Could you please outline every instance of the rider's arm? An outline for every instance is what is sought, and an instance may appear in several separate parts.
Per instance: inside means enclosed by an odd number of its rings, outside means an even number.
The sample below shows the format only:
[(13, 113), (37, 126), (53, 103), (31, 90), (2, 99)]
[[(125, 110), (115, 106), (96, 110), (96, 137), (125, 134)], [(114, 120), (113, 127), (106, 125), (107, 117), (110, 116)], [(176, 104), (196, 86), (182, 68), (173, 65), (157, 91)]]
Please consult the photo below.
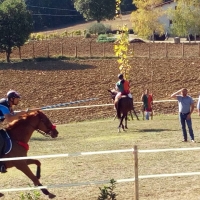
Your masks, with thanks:
[(8, 123), (13, 121), (14, 120), (18, 119), (19, 117), (27, 113), (27, 111), (21, 111), (13, 114), (9, 113), (5, 114), (4, 113), (5, 119)]
[(10, 113), (10, 111), (8, 107), (1, 105), (0, 104), (0, 109), (4, 116), (6, 121), (9, 122), (13, 121), (14, 120), (19, 118), (19, 116), (20, 116), (27, 113), (26, 111), (21, 111), (17, 113)]

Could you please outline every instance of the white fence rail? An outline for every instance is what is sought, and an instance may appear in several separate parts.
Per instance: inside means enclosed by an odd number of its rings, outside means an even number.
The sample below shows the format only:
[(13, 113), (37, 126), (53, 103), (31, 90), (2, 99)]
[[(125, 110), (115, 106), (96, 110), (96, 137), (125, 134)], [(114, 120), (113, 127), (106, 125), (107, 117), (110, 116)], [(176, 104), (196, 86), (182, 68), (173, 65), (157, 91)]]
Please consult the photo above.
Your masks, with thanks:
[[(135, 200), (139, 199), (138, 193), (139, 195), (139, 185), (138, 183), (139, 179), (159, 178), (174, 177), (185, 176), (189, 176), (200, 175), (200, 172), (188, 172), (182, 173), (166, 174), (162, 174), (146, 175), (138, 176), (137, 171), (138, 173), (138, 153), (154, 153), (176, 151), (193, 151), (200, 150), (200, 147), (192, 148), (178, 148), (162, 149), (142, 150), (137, 150), (137, 146), (135, 146), (134, 149), (129, 149), (113, 150), (105, 151), (85, 152), (81, 152), (65, 154), (46, 155), (38, 156), (20, 157), (10, 158), (6, 158), (0, 159), (0, 161), (21, 160), (32, 159), (49, 158), (70, 157), (84, 156), (95, 155), (107, 154), (120, 153), (125, 153), (130, 152), (134, 153), (135, 171), (135, 176), (134, 178), (124, 179), (120, 179), (116, 180), (117, 183), (134, 182), (135, 182)], [(18, 188), (4, 189), (0, 189), (0, 192), (7, 192), (36, 190), (48, 188), (56, 188), (69, 187), (95, 185), (102, 184), (106, 184), (110, 182), (111, 181), (106, 180), (102, 180), (100, 181), (94, 181), (77, 183), (63, 184), (51, 185), (34, 187)]]

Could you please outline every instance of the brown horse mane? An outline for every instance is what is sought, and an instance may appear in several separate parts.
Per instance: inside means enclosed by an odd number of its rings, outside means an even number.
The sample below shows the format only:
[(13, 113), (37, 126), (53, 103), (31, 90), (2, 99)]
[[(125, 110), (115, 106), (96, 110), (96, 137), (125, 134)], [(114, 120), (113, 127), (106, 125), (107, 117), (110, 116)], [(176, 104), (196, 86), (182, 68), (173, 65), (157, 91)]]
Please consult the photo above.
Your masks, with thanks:
[(34, 115), (38, 114), (38, 111), (35, 111), (31, 112), (32, 113), (22, 115), (20, 118), (15, 120), (8, 124), (8, 128), (7, 126), (6, 130), (10, 130), (22, 123), (26, 121), (26, 120), (32, 116), (36, 116)]

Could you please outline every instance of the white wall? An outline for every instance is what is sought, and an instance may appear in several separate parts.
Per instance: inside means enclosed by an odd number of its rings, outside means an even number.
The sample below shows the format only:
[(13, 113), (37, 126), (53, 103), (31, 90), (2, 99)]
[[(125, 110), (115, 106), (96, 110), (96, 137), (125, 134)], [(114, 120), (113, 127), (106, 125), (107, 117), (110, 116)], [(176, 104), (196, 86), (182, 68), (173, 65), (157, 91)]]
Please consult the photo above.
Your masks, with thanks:
[[(164, 15), (162, 17), (161, 16), (159, 20), (163, 25), (164, 23), (164, 27), (165, 31), (168, 31), (169, 32), (170, 25), (170, 21), (167, 15), (166, 14)], [(176, 3), (174, 2), (166, 4), (165, 3), (162, 7), (163, 11), (166, 11), (170, 8), (175, 9)]]

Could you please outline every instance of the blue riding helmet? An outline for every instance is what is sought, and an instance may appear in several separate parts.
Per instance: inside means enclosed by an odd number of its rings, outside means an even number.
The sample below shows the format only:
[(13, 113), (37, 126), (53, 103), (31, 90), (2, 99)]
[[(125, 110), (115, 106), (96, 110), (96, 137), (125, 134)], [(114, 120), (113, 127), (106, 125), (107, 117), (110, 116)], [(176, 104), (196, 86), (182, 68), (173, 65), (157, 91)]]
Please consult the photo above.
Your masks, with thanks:
[(8, 99), (13, 98), (21, 98), (19, 94), (20, 93), (15, 92), (17, 91), (11, 90), (7, 92), (7, 97)]

